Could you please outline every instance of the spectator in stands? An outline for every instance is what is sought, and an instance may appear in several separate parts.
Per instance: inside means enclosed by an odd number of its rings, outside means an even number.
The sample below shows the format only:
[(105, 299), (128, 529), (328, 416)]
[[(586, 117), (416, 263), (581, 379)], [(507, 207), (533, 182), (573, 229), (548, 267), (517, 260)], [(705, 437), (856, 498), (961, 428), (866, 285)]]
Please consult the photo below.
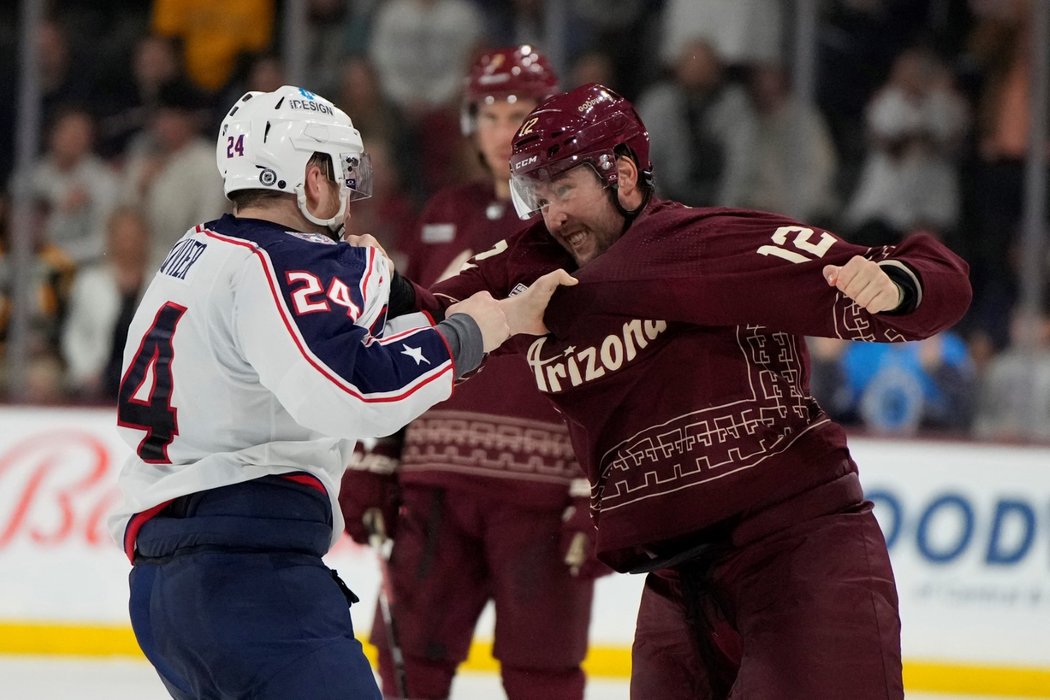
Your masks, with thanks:
[(570, 69), (570, 76), (565, 85), (573, 87), (590, 83), (598, 83), (617, 88), (618, 84), (613, 57), (608, 51), (601, 49), (595, 49), (583, 53), (574, 60)]
[(749, 92), (757, 114), (755, 154), (743, 191), (742, 206), (770, 211), (783, 211), (803, 220), (816, 222), (827, 221), (836, 211), (835, 183), (837, 155), (829, 129), (822, 115), (814, 104), (797, 99), (791, 90), (789, 75), (781, 64), (766, 63), (753, 66), (748, 81)]
[[(47, 242), (45, 232), (46, 208), (38, 202), (30, 228), (32, 254), (28, 274), (28, 332), (27, 353), (30, 361), (27, 392), (28, 399), (33, 402), (52, 402), (58, 395), (61, 384), (61, 366), (57, 358), (58, 338), (75, 269), (73, 264), (60, 248)], [(15, 277), (11, 255), (9, 199), (0, 193), (0, 368), (4, 368), (9, 326), (13, 310), (12, 300)], [(6, 378), (0, 377), (0, 384)]]
[(373, 28), (370, 56), (379, 74), (380, 84), (385, 96), (412, 118), (417, 119), (433, 111), (456, 106), (461, 90), (461, 78), (476, 47), (482, 37), (483, 17), (475, 5), (468, 0), (388, 0), (377, 11)]
[(470, 177), (459, 170), (462, 149), (450, 149), (449, 144), (460, 144), (458, 105), (462, 75), (482, 38), (484, 26), (483, 16), (477, 6), (468, 0), (389, 0), (376, 9), (369, 55), (377, 71), (382, 92), (406, 117), (411, 145), (408, 152), (415, 156), (408, 166), (415, 175), (416, 196), (421, 200), (440, 187)]
[(254, 91), (271, 92), (288, 83), (283, 64), (279, 55), (273, 54), (265, 54), (256, 58), (251, 65), (248, 73), (246, 82), (248, 91)]
[(344, 3), (346, 7), (346, 15), (342, 22), (343, 37), (344, 37), (342, 56), (359, 56), (366, 55), (371, 44), (374, 17), (383, 0), (354, 0), (348, 3)]
[(959, 176), (959, 149), (970, 125), (969, 107), (954, 87), (951, 75), (941, 60), (926, 49), (914, 48), (903, 51), (894, 63), (889, 79), (869, 103), (866, 116), (870, 145), (859, 182), (845, 213), (847, 226), (853, 230), (853, 242), (869, 245), (896, 244), (907, 233), (919, 228), (926, 228), (943, 235), (956, 227), (960, 213)]
[[(20, 65), (18, 59), (18, 46), (11, 40), (6, 41), (0, 40), (0, 190), (6, 189), (15, 158), (15, 147), (16, 117), (18, 104), (16, 98), (19, 88)], [(0, 22), (5, 26), (17, 26), (17, 19), (20, 8), (10, 7), (5, 4), (0, 6)]]
[(930, 0), (838, 0), (821, 4), (821, 14), (814, 48), (817, 52), (817, 73), (819, 77), (815, 85), (818, 104), (828, 120), (840, 158), (839, 195), (847, 195), (854, 190), (868, 147), (864, 126), (865, 110), (871, 98), (889, 73), (894, 60), (904, 49), (922, 39), (929, 28)]
[(135, 45), (130, 67), (130, 75), (120, 80), (118, 85), (112, 87), (108, 107), (99, 124), (100, 140), (100, 151), (107, 157), (120, 159), (128, 148), (134, 148), (130, 141), (135, 135), (145, 133), (151, 117), (157, 106), (158, 98), (162, 86), (181, 77), (181, 65), (172, 39), (152, 34), (145, 34)]
[(811, 385), (813, 394), (832, 417), (847, 423), (856, 422), (877, 433), (907, 435), (920, 430), (936, 430), (964, 434), (971, 422), (976, 390), (976, 374), (965, 343), (959, 335), (950, 330), (921, 341), (893, 344), (854, 342), (837, 344), (823, 340), (810, 340), (810, 347), (818, 360), (816, 374), (821, 380)]
[[(568, 0), (567, 5), (571, 35), (565, 38), (568, 64), (573, 67), (588, 53), (603, 52), (610, 63), (608, 79), (592, 80), (614, 88), (626, 95), (637, 95), (661, 76), (665, 64), (660, 52), (652, 49), (662, 44), (661, 25), (664, 9), (664, 0), (623, 0), (613, 3), (602, 0)], [(583, 85), (591, 80), (582, 79), (574, 81), (573, 85)]]
[(654, 85), (643, 93), (638, 103), (638, 111), (649, 129), (653, 160), (663, 164), (656, 185), (658, 195), (694, 206), (734, 206), (744, 202), (748, 170), (754, 159), (757, 128), (754, 110), (744, 90), (724, 80), (722, 61), (711, 44), (700, 38), (694, 38), (683, 44), (673, 66), (673, 77)]
[[(486, 35), (489, 40), (505, 45), (522, 44), (543, 46), (551, 43), (547, 32), (548, 26), (544, 0), (510, 0), (502, 2), (489, 3), (490, 7), (485, 7)], [(587, 27), (577, 25), (578, 33), (586, 33)]]
[(395, 104), (383, 94), (374, 65), (366, 56), (349, 56), (341, 63), (338, 84), (333, 102), (349, 114), (353, 114), (354, 123), (371, 141), (386, 143), (390, 150), (391, 162), (402, 175), (412, 171), (413, 160), (410, 151), (408, 127), (402, 114)]
[(1005, 240), (1005, 249), (997, 254), (1001, 259), (994, 275), (989, 268), (981, 269), (971, 268), (971, 279), (980, 280), (980, 294), (975, 296), (974, 303), (964, 319), (963, 326), (980, 375), (984, 374), (988, 363), (994, 354), (1001, 352), (1013, 343), (1014, 325), (1011, 314), (1022, 293), (1021, 269), (1024, 261), (1024, 249), (1019, 233), (1016, 229), (1010, 232), (1002, 232), (998, 235)]
[[(43, 124), (51, 124), (58, 110), (76, 104), (86, 109), (93, 107), (89, 86), (92, 82), (88, 66), (80, 66), (76, 77), (71, 70), (74, 61), (66, 29), (60, 21), (46, 18), (37, 28), (35, 44), (41, 105), (40, 119)], [(19, 55), (20, 48), (19, 35), (22, 27), (17, 18), (12, 22), (4, 23), (5, 18), (0, 15), (0, 188), (6, 188), (15, 163), (15, 144), (18, 110), (21, 105), (19, 94), (24, 67)], [(4, 7), (13, 6), (18, 3), (4, 3)]]
[[(976, 299), (995, 295), (1005, 279), (1015, 280), (1016, 268), (1010, 257), (1022, 219), (1026, 162), (1031, 117), (1029, 102), (1032, 86), (1032, 4), (1027, 0), (1000, 0), (995, 2), (970, 2), (976, 18), (969, 37), (966, 59), (977, 70), (975, 136), (976, 151), (973, 163), (972, 187), (968, 191), (972, 213), (966, 250), (972, 269)], [(1008, 332), (997, 339), (1005, 342)]]
[(72, 287), (68, 314), (61, 337), (61, 349), (66, 368), (66, 384), (72, 396), (84, 400), (116, 400), (120, 377), (120, 367), (129, 324), (147, 280), (146, 267), (150, 236), (145, 219), (139, 211), (130, 207), (122, 207), (115, 211), (108, 222), (106, 256), (102, 261), (78, 271)]
[(269, 53), (256, 56), (251, 62), (248, 68), (243, 85), (238, 87), (238, 96), (248, 91), (254, 91), (271, 92), (288, 83), (284, 65), (280, 55)]
[(186, 74), (196, 87), (212, 95), (216, 94), (230, 83), (240, 77), (253, 56), (269, 50), (272, 46), (276, 11), (275, 0), (153, 0), (152, 30), (157, 34), (178, 39), (181, 47)]
[(153, 235), (149, 257), (151, 270), (160, 266), (170, 247), (186, 231), (201, 221), (216, 219), (226, 210), (228, 203), (222, 193), (221, 182), (215, 168), (215, 145), (200, 135), (199, 126), (207, 102), (199, 92), (185, 82), (173, 82), (163, 86), (158, 96), (159, 105), (151, 120), (147, 142), (129, 156), (125, 171), (123, 190), (123, 203), (139, 207), (146, 213), (149, 229)]
[(34, 352), (28, 359), (26, 371), (24, 402), (33, 405), (63, 405), (67, 401), (63, 388), (62, 378), (64, 370), (60, 356), (53, 347), (48, 347), (39, 352)]
[[(271, 92), (289, 83), (285, 71), (285, 67), (280, 55), (273, 53), (265, 53), (251, 58), (243, 76), (233, 80), (223, 91), (221, 99), (212, 100), (212, 105), (216, 107), (220, 104), (232, 104), (244, 94), (249, 91)], [(218, 122), (226, 115), (220, 114)], [(209, 123), (205, 121), (205, 126), (209, 128)]]
[(856, 404), (846, 377), (843, 358), (850, 341), (839, 338), (807, 337), (807, 345), (810, 357), (810, 388), (812, 396), (816, 398), (823, 409), (837, 422), (843, 425), (852, 426), (861, 422), (856, 410)]
[(666, 63), (677, 61), (683, 48), (697, 38), (706, 40), (734, 75), (742, 74), (750, 64), (774, 62), (783, 59), (783, 3), (764, 0), (668, 0), (663, 12), (663, 31), (662, 54)]
[(982, 378), (973, 433), (977, 438), (1022, 441), (1050, 441), (1050, 311), (1045, 308), (1035, 315), (1026, 315), (1020, 308), (1014, 312), (1011, 327), (1011, 343), (1006, 350), (992, 358), (986, 372)]
[[(305, 60), (309, 68), (309, 88), (322, 94), (334, 94), (339, 81), (339, 76), (342, 59), (347, 55), (349, 25), (357, 18), (351, 6), (362, 4), (343, 0), (306, 0), (305, 14), (304, 39)], [(284, 83), (277, 83), (278, 87)]]
[(43, 124), (51, 123), (58, 112), (70, 104), (77, 104), (90, 111), (96, 106), (93, 102), (99, 97), (92, 92), (93, 76), (90, 71), (95, 67), (88, 61), (77, 61), (70, 43), (69, 30), (59, 19), (47, 19), (39, 25), (36, 38), (39, 86), (41, 91)]
[(118, 180), (111, 167), (93, 152), (95, 122), (91, 115), (79, 108), (71, 107), (58, 114), (48, 136), (48, 148), (42, 159), (33, 167), (29, 181), (31, 195), (46, 211), (45, 235), (48, 242), (60, 248), (75, 265), (94, 263), (103, 253), (106, 221), (118, 202)]

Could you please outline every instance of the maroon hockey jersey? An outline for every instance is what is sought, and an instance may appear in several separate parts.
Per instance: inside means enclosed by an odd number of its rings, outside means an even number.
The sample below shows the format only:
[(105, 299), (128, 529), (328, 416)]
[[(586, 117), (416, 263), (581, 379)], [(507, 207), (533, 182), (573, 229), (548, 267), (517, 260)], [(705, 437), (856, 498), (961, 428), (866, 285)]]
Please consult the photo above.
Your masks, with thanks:
[[(490, 357), (482, 370), (455, 388), (452, 398), (429, 410), (406, 428), (399, 472), (401, 483), (459, 487), (503, 496), (524, 507), (563, 507), (567, 502), (570, 480), (584, 476), (574, 456), (567, 428), (549, 400), (539, 392), (522, 354), (504, 354)], [(480, 182), (443, 189), (432, 198), (422, 214), (409, 254), (406, 276), (426, 286), (441, 278), (466, 249), (480, 254), (509, 233), (524, 226), (509, 202), (498, 201), (490, 184)]]
[[(433, 312), (484, 287), (500, 298), (558, 265), (573, 271), (580, 284), (557, 291), (546, 311), (549, 336), (520, 340), (534, 381), (567, 418), (576, 452), (589, 477), (600, 558), (621, 571), (645, 561), (652, 545), (729, 523), (856, 470), (846, 447), (845, 435), (808, 393), (809, 364), (804, 335), (817, 335), (869, 341), (901, 341), (926, 337), (957, 322), (968, 306), (971, 293), (965, 263), (932, 237), (915, 235), (896, 247), (863, 248), (774, 213), (686, 206), (654, 199), (609, 250), (579, 270), (539, 222), (472, 260), (465, 270), (419, 298)], [(868, 314), (824, 281), (823, 265), (843, 264), (856, 254), (902, 269), (915, 280), (920, 291), (917, 308), (908, 314)]]

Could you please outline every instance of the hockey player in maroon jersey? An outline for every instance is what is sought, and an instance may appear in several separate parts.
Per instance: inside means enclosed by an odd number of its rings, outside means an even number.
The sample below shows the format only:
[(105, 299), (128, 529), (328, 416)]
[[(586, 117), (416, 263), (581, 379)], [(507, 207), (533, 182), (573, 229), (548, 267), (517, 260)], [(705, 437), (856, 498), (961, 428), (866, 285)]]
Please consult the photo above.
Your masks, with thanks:
[(632, 696), (635, 700), (702, 698), (901, 698), (902, 688), (898, 601), (885, 541), (864, 495), (842, 431), (809, 394), (806, 334), (886, 343), (927, 337), (957, 322), (971, 300), (966, 264), (929, 235), (911, 236), (895, 247), (865, 248), (779, 214), (722, 208), (692, 208), (653, 197), (648, 133), (629, 102), (603, 86), (592, 84), (547, 99), (525, 118), (513, 142), (512, 190), (519, 214), (542, 213), (533, 224), (470, 260), (460, 273), (428, 290), (416, 288), (417, 304), (433, 312), (482, 288), (499, 298), (514, 294), (545, 272), (560, 266), (579, 278), (578, 286), (556, 292), (545, 314), (548, 336), (520, 341), (536, 383), (565, 416), (577, 455), (589, 476), (599, 558), (620, 572), (648, 572), (633, 645)]
[[(589, 489), (573, 453), (565, 423), (537, 388), (522, 354), (492, 356), (484, 370), (457, 387), (453, 397), (425, 413), (394, 440), (383, 440), (345, 473), (342, 504), (349, 533), (359, 542), (368, 541), (362, 518), (369, 508), (386, 505), (384, 521), (392, 524), (395, 543), (389, 567), (396, 605), (397, 634), (402, 648), (409, 698), (447, 698), (458, 665), (466, 659), (477, 620), (488, 599), (496, 605), (495, 655), (500, 661), (504, 688), (510, 700), (581, 700), (585, 681), (581, 665), (586, 652), (594, 576), (610, 571), (593, 558), (593, 528), (588, 507)], [(496, 49), (480, 55), (467, 76), (462, 121), (464, 134), (473, 138), (489, 178), (438, 192), (425, 206), (405, 274), (428, 285), (457, 271), (471, 255), (491, 248), (510, 231), (524, 227), (510, 199), (509, 164), (512, 140), (524, 117), (544, 98), (557, 91), (557, 79), (546, 58), (528, 45)], [(379, 649), (379, 666), (385, 692), (392, 695), (397, 685), (385, 626), (373, 623), (372, 639)]]

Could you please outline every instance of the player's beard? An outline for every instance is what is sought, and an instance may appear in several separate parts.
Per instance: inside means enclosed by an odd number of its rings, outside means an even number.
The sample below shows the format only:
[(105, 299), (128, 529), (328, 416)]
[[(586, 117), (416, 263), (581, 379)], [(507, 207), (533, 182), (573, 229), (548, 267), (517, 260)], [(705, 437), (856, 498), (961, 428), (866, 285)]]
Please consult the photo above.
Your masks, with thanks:
[(580, 268), (608, 250), (620, 237), (624, 229), (625, 218), (609, 205), (603, 208), (596, 216), (574, 222), (563, 228), (563, 232), (554, 236), (573, 258)]

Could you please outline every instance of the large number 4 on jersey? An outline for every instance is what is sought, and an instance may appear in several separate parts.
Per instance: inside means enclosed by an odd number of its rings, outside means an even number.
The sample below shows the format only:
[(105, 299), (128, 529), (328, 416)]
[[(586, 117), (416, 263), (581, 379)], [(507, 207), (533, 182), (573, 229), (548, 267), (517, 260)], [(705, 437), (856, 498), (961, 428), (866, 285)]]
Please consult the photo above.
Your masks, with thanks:
[[(130, 364), (121, 381), (118, 399), (118, 425), (145, 430), (146, 434), (137, 449), (138, 456), (146, 463), (170, 464), (167, 452), (168, 447), (178, 433), (177, 424), (177, 411), (171, 404), (173, 386), (172, 363), (174, 356), (173, 338), (176, 327), (186, 310), (183, 306), (169, 302), (159, 309), (153, 323), (143, 336)], [(146, 380), (150, 381), (147, 392)]]

